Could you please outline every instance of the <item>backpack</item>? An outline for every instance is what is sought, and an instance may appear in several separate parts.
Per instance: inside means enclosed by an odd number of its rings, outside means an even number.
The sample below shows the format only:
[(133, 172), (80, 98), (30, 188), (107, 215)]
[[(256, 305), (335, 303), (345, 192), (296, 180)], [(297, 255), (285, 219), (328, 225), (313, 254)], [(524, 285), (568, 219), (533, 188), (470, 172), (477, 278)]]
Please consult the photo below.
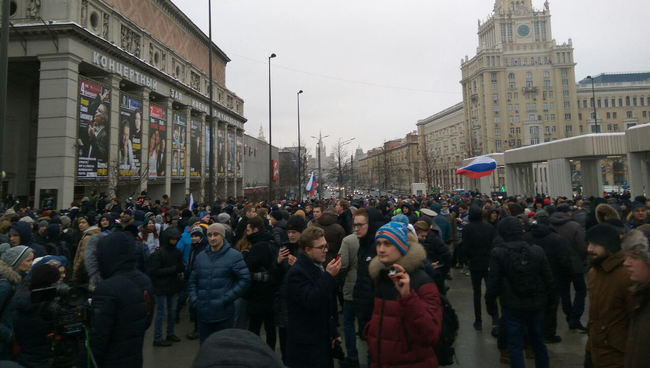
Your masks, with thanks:
[(439, 342), (435, 349), (436, 356), (440, 366), (447, 366), (455, 363), (455, 348), (453, 347), (459, 330), (459, 319), (453, 307), (445, 295), (439, 294), (443, 312), (441, 333)]
[(530, 249), (528, 245), (515, 249), (508, 248), (508, 264), (510, 283), (515, 294), (522, 298), (530, 298), (545, 293), (545, 288), (540, 276), (533, 266)]

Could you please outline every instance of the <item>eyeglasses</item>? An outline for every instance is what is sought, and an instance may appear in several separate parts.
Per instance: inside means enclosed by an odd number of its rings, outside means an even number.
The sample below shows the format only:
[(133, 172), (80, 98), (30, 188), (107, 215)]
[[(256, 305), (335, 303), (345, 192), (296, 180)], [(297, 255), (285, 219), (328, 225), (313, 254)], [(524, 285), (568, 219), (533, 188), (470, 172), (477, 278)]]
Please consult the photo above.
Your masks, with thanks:
[(368, 224), (366, 223), (361, 223), (363, 224), (356, 223), (352, 225), (355, 227), (353, 228), (360, 228)]
[(325, 250), (329, 250), (329, 244), (325, 244), (325, 245), (317, 247), (310, 247), (313, 249)]

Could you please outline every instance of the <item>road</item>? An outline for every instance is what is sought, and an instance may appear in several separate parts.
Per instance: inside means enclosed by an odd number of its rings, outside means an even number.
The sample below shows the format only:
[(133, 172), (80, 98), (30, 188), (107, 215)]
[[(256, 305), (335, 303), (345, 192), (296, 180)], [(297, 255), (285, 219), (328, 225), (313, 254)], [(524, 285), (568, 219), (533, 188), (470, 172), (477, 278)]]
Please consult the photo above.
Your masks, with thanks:
[[(497, 368), (505, 368), (509, 366), (499, 363), (499, 353), (496, 346), (496, 339), (491, 336), (488, 326), (488, 318), (484, 314), (484, 331), (475, 331), (472, 326), (474, 319), (473, 313), (472, 288), (470, 278), (462, 274), (457, 270), (452, 270), (454, 281), (447, 281), (450, 287), (449, 298), (459, 316), (460, 324), (459, 336), (455, 344), (457, 355), (458, 363), (451, 366), (466, 367)], [(149, 329), (145, 340), (144, 357), (145, 367), (168, 368), (190, 367), (199, 349), (198, 341), (189, 341), (184, 337), (194, 327), (188, 320), (187, 308), (183, 312), (183, 318), (177, 329), (177, 335), (183, 340), (169, 348), (152, 347), (153, 337), (153, 326)], [(587, 338), (586, 334), (581, 334), (569, 331), (560, 310), (558, 316), (558, 334), (564, 339), (561, 344), (548, 345), (551, 362), (551, 367), (574, 368), (583, 366), (584, 349)], [(357, 341), (361, 357), (365, 356), (366, 352), (365, 342)], [(527, 367), (534, 367), (534, 360), (526, 360)], [(583, 318), (583, 324), (587, 323), (586, 312)], [(276, 354), (280, 355), (279, 344), (276, 349)]]

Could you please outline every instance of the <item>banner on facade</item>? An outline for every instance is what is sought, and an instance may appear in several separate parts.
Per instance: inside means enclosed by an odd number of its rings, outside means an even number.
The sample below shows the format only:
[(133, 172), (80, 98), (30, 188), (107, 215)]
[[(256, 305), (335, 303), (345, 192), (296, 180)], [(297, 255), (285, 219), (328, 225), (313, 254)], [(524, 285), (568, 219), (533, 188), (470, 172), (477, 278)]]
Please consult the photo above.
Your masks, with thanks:
[(191, 138), (191, 142), (190, 147), (191, 151), (189, 155), (190, 159), (190, 178), (193, 180), (201, 178), (201, 160), (203, 145), (202, 147), (203, 136), (202, 131), (201, 122), (196, 120), (191, 120), (191, 130), (190, 134)]
[(235, 144), (234, 135), (233, 133), (229, 133), (227, 134), (228, 142), (228, 162), (227, 169), (228, 178), (233, 178), (235, 174)]
[(164, 178), (166, 175), (166, 162), (167, 158), (166, 153), (166, 149), (168, 137), (167, 130), (167, 111), (161, 107), (151, 104), (149, 109), (150, 111), (149, 115), (150, 119), (149, 134), (148, 167), (148, 175), (150, 179)]
[(210, 126), (209, 124), (205, 124), (204, 144), (205, 148), (205, 178), (208, 179), (210, 170), (211, 155), (210, 136)]
[(77, 181), (102, 180), (108, 180), (108, 170), (110, 131), (111, 89), (92, 81), (80, 79), (79, 84), (79, 105), (78, 136)]
[(243, 139), (241, 136), (237, 136), (236, 141), (236, 177), (238, 178), (242, 178), (243, 176)]
[(218, 132), (217, 146), (218, 146), (217, 156), (218, 168), (218, 178), (225, 178), (226, 174), (226, 147), (225, 132), (223, 129), (219, 129)]
[(186, 142), (187, 116), (174, 113), (173, 115), (172, 132), (172, 179), (185, 179), (185, 170)]
[(119, 168), (118, 175), (120, 179), (138, 179), (140, 175), (142, 152), (143, 127), (142, 124), (142, 100), (135, 98), (121, 92), (120, 97), (120, 118), (119, 129), (118, 162)]

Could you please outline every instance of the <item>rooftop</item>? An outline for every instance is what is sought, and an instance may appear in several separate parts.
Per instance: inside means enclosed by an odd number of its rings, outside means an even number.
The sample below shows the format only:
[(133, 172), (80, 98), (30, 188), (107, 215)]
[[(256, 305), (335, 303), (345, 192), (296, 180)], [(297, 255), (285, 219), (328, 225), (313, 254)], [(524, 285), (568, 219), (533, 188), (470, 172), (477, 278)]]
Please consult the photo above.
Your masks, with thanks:
[[(594, 84), (613, 83), (636, 82), (642, 82), (650, 80), (650, 71), (644, 71), (640, 72), (632, 72), (610, 73), (602, 73), (593, 77)], [(591, 84), (591, 79), (585, 78), (577, 83), (581, 84)]]

